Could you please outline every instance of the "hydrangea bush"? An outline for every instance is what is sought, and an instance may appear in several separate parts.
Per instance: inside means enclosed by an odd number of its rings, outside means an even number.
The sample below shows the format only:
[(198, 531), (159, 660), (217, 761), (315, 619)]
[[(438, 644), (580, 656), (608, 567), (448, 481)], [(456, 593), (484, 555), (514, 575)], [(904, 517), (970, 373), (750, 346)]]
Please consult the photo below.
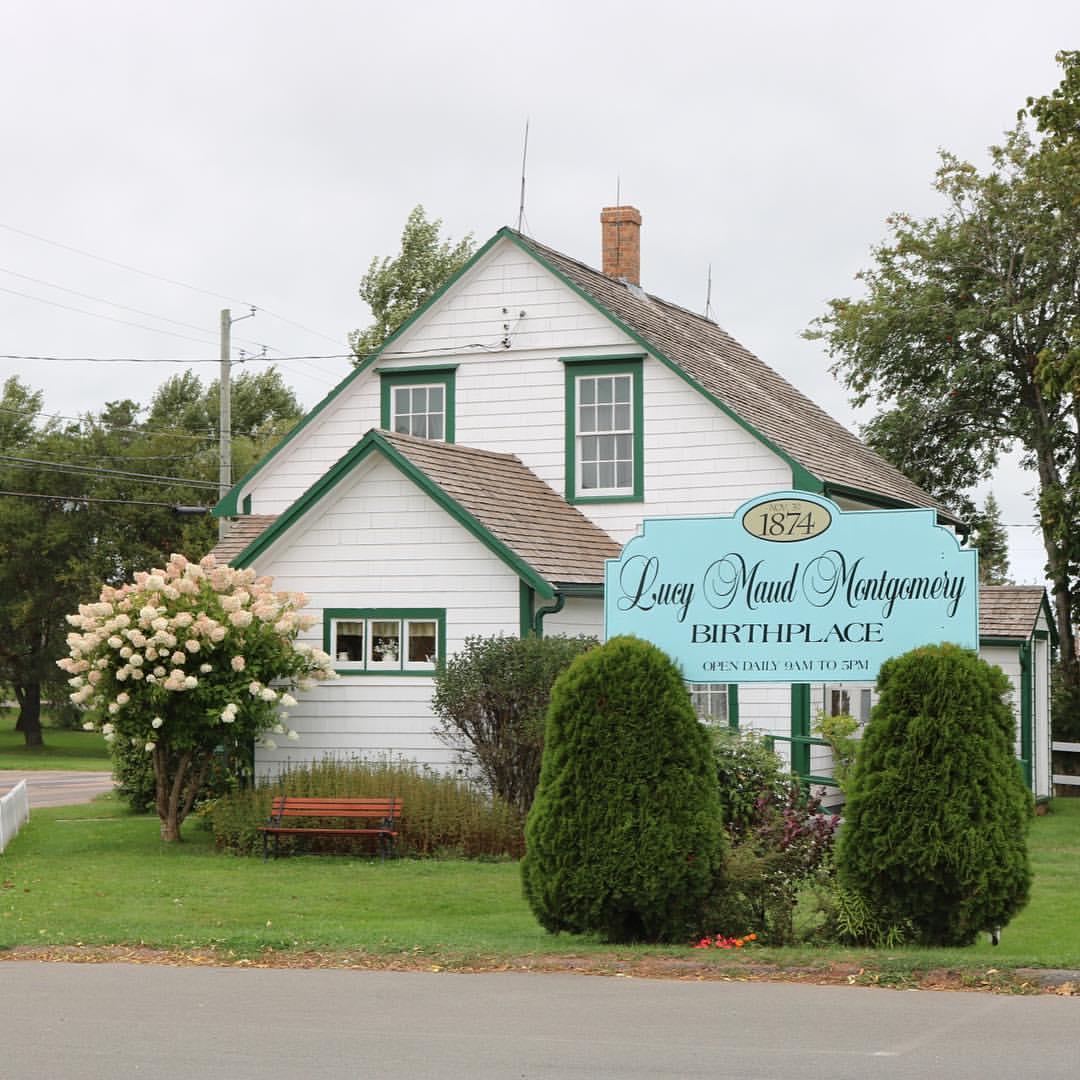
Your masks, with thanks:
[(247, 746), (254, 740), (272, 749), (274, 733), (295, 740), (297, 733), (287, 727), (287, 709), (297, 703), (292, 693), (334, 676), (329, 655), (295, 639), (315, 621), (298, 611), (307, 603), (303, 594), (273, 591), (271, 578), (256, 578), (254, 570), (218, 565), (212, 555), (196, 563), (174, 554), (165, 568), (137, 574), (133, 583), (102, 589), (98, 602), (79, 606), (79, 613), (66, 617), (75, 630), (67, 636), (69, 655), (57, 662), (70, 675), (71, 701), (89, 711), (88, 729), (101, 731), (107, 741), (126, 740), (152, 757), (156, 783), (156, 804), (163, 840), (174, 841), (203, 784), (217, 746)]

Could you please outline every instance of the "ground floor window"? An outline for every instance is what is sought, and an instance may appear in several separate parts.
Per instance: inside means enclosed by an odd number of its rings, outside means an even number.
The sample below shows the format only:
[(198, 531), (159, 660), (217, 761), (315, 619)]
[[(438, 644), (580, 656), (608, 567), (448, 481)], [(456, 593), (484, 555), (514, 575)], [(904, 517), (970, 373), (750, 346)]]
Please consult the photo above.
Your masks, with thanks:
[(336, 670), (342, 674), (431, 674), (445, 653), (445, 609), (327, 609), (324, 613), (324, 648), (333, 658)]
[(729, 696), (729, 689), (727, 684), (688, 683), (687, 685), (694, 708), (702, 722), (710, 726), (728, 726), (730, 721)]
[(843, 688), (835, 687), (828, 690), (827, 699), (828, 712), (830, 716), (848, 715), (852, 716), (861, 724), (865, 724), (869, 717), (872, 699), (872, 692), (870, 688)]

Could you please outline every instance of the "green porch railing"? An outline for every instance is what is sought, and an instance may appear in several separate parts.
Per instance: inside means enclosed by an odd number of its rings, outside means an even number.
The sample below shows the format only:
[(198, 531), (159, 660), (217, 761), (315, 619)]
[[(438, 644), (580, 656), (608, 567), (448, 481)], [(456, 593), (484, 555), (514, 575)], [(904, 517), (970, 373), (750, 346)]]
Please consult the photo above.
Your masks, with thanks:
[[(801, 735), (788, 736), (769, 734), (763, 737), (765, 744), (771, 749), (775, 749), (775, 742), (780, 741), (787, 742), (796, 746), (824, 746), (828, 747), (832, 744), (820, 737)], [(839, 787), (838, 781), (831, 777), (825, 777), (810, 773), (793, 770), (793, 774), (804, 784), (815, 784), (833, 787)], [(807, 760), (809, 760), (809, 750), (807, 750)]]

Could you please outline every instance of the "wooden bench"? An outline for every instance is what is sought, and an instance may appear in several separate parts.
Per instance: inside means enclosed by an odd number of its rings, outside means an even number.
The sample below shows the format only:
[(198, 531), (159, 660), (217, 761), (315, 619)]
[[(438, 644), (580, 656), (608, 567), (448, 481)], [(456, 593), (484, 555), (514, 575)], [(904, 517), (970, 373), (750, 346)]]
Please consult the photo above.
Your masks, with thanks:
[[(279, 836), (284, 835), (376, 836), (381, 858), (395, 847), (402, 807), (401, 798), (369, 798), (317, 797), (278, 795), (273, 800), (271, 815), (266, 824), (260, 826), (264, 839), (264, 861), (269, 857), (269, 837), (274, 836), (274, 857), (278, 856)], [(338, 825), (310, 823), (314, 821), (328, 822), (334, 819), (341, 821)], [(308, 824), (284, 823), (307, 818)], [(366, 823), (350, 826), (349, 822)]]

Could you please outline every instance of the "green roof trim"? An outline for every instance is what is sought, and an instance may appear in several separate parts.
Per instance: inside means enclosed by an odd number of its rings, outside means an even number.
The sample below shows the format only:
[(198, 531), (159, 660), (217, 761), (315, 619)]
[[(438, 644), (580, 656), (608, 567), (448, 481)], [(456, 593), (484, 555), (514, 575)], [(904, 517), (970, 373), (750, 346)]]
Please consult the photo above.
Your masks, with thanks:
[(219, 517), (240, 516), (239, 493), (246, 484), (349, 386), (386, 353), (389, 346), (399, 338), (466, 273), (495, 245), (505, 230), (500, 230), (478, 250), (403, 323), (388, 337), (378, 349), (362, 359), (353, 370), (348, 374), (277, 444), (254, 465), (213, 508), (213, 515)]
[[(361, 362), (282, 438), (276, 445), (263, 455), (214, 507), (212, 512), (214, 517), (226, 517), (241, 516), (251, 511), (241, 508), (239, 496), (245, 485), (349, 386), (369, 368), (376, 358), (377, 354), (372, 354)], [(250, 508), (250, 500), (244, 499), (245, 505)]]
[[(885, 509), (911, 509), (911, 504), (905, 501), (859, 488), (826, 481), (823, 486), (822, 493), (831, 498), (836, 497), (847, 498)], [(970, 528), (962, 528), (963, 524), (958, 517), (951, 517), (938, 511), (936, 515), (939, 521), (960, 526), (959, 531), (966, 535)], [(916, 507), (916, 509), (935, 509), (932, 507)]]
[(249, 565), (373, 452), (380, 452), (404, 475), (411, 480), (462, 526), (479, 540), (541, 597), (552, 600), (556, 591), (536, 570), (494, 535), (476, 518), (395, 448), (378, 430), (371, 430), (361, 440), (266, 529), (230, 562), (239, 569)]
[[(535, 259), (567, 287), (610, 321), (650, 355), (657, 359), (752, 436), (773, 452), (790, 467), (795, 475), (820, 485), (823, 481), (809, 473), (803, 465), (705, 388), (684, 369), (665, 355), (653, 344), (645, 340), (640, 334), (564, 274), (529, 244), (528, 240), (509, 227), (502, 227), (495, 237), (506, 236), (518, 247)], [(800, 490), (820, 490), (820, 488), (801, 487)]]
[(708, 390), (683, 368), (672, 360), (593, 296), (568, 277), (532, 246), (527, 238), (508, 226), (503, 226), (395, 330), (377, 350), (367, 356), (298, 423), (285, 437), (253, 466), (214, 507), (214, 516), (238, 516), (242, 513), (239, 495), (244, 486), (348, 387), (377, 361), (392, 354), (390, 346), (402, 336), (501, 240), (505, 238), (537, 262), (569, 289), (623, 332), (649, 355), (654, 357), (791, 468), (794, 489), (828, 494), (835, 493), (886, 506), (908, 507), (909, 503), (830, 483), (812, 473), (798, 460)]

